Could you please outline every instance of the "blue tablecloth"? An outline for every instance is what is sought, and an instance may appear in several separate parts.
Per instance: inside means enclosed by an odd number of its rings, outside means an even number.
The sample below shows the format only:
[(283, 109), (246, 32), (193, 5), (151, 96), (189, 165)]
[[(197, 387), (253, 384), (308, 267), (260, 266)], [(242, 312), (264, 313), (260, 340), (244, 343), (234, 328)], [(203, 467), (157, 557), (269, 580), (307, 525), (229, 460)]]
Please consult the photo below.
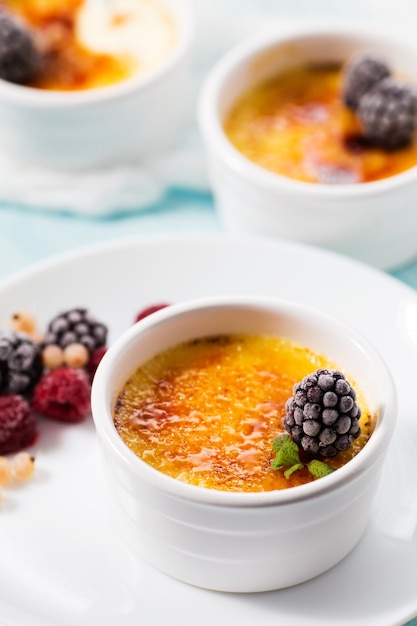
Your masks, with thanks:
[[(184, 190), (170, 190), (161, 201), (138, 213), (98, 219), (75, 216), (65, 213), (54, 213), (15, 208), (0, 207), (0, 280), (18, 270), (28, 267), (35, 262), (57, 254), (91, 244), (134, 234), (177, 233), (190, 232), (221, 233), (223, 229), (217, 218), (211, 194)], [(390, 272), (395, 277), (417, 290), (417, 260)]]

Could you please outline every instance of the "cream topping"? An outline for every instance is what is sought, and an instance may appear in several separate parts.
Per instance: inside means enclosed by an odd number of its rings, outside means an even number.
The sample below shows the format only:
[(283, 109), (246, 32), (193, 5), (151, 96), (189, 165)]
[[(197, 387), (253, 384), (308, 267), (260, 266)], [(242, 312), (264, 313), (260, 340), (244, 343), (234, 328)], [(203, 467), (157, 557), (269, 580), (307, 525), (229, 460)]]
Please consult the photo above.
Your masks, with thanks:
[(86, 0), (79, 11), (76, 20), (76, 36), (83, 46), (94, 52), (118, 56), (125, 55), (130, 57), (137, 62), (139, 70), (150, 69), (159, 63), (169, 52), (174, 44), (176, 32), (174, 20), (167, 10), (155, 0)]

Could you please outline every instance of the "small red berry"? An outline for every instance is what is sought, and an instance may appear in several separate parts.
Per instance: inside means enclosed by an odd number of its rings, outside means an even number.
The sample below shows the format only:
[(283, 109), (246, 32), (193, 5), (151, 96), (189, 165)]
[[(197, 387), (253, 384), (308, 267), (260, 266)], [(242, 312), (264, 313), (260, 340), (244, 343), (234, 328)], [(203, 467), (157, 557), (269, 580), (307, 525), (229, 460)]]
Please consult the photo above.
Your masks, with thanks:
[(90, 381), (92, 381), (98, 366), (102, 358), (107, 350), (107, 346), (101, 346), (103, 347), (96, 348), (92, 354), (86, 366), (86, 370), (90, 378)]
[(78, 369), (67, 367), (62, 367), (45, 373), (35, 387), (32, 395), (31, 404), (33, 410), (41, 415), (58, 421), (67, 422), (81, 422), (90, 412), (90, 399), (91, 385), (87, 373), (82, 369)]
[(157, 304), (151, 305), (141, 310), (136, 316), (134, 320), (135, 323), (148, 316), (160, 310), (169, 306), (169, 304), (167, 303), (161, 303)]
[(37, 422), (30, 409), (28, 402), (21, 395), (6, 395), (0, 397), (0, 455), (4, 455), (17, 452), (33, 443), (37, 434)]

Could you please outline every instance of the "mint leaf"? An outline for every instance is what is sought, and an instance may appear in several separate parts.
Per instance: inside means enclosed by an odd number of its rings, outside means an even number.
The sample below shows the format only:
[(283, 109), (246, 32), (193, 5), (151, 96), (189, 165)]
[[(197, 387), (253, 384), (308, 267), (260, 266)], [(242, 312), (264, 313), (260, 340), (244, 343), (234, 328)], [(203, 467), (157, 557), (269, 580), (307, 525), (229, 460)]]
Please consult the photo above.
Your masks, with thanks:
[(273, 440), (272, 445), (273, 450), (274, 452), (278, 452), (282, 447), (285, 443), (293, 441), (292, 437), (288, 434), (284, 433)]
[(283, 434), (273, 440), (272, 447), (276, 457), (271, 462), (271, 468), (277, 470), (285, 468), (284, 475), (287, 480), (294, 472), (301, 469), (306, 466), (311, 474), (316, 478), (321, 478), (335, 471), (335, 468), (324, 462), (315, 459), (306, 464), (302, 463), (299, 456), (299, 448), (291, 436), (287, 434)]
[(275, 453), (275, 458), (271, 463), (272, 469), (280, 469), (283, 467), (287, 467), (291, 468), (296, 465), (301, 465), (299, 455), (298, 447), (290, 435), (284, 434), (274, 439), (272, 446)]
[(285, 478), (288, 479), (291, 475), (291, 474), (300, 469), (303, 469), (304, 465), (301, 463), (297, 463), (299, 464), (295, 464), (286, 470), (284, 473)]
[(317, 478), (321, 478), (335, 471), (335, 469), (328, 464), (324, 462), (317, 460), (312, 460), (307, 465), (310, 472), (313, 476)]

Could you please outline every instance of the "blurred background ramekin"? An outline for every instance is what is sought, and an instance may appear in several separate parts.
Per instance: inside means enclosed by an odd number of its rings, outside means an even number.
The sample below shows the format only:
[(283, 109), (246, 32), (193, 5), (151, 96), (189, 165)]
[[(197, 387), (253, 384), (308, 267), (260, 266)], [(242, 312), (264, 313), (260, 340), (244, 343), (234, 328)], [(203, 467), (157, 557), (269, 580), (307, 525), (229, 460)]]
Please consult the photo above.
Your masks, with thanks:
[(187, 0), (163, 0), (162, 4), (171, 15), (178, 30), (177, 40), (172, 49), (162, 61), (154, 68), (144, 73), (139, 73), (121, 82), (107, 86), (83, 91), (50, 91), (23, 86), (0, 80), (0, 133), (2, 150), (17, 158), (34, 164), (53, 168), (70, 170), (117, 164), (156, 155), (170, 146), (176, 138), (185, 117), (190, 94), (191, 53), (194, 35), (194, 17)]
[(207, 151), (209, 172), (216, 206), (221, 220), (227, 230), (238, 233), (248, 233), (295, 240), (336, 250), (383, 269), (392, 269), (417, 256), (417, 167), (385, 179), (368, 183), (330, 185), (296, 181), (266, 170), (243, 156), (230, 142), (223, 129), (224, 122), (237, 100), (249, 90), (286, 70), (312, 63), (346, 62), (349, 57), (360, 52), (371, 52), (386, 59), (391, 66), (417, 83), (417, 47), (401, 40), (401, 35), (393, 36), (382, 30), (373, 31), (354, 25), (329, 24), (323, 27), (316, 25), (296, 25), (285, 29), (271, 28), (240, 43), (218, 61), (204, 81), (199, 100), (199, 124)]

